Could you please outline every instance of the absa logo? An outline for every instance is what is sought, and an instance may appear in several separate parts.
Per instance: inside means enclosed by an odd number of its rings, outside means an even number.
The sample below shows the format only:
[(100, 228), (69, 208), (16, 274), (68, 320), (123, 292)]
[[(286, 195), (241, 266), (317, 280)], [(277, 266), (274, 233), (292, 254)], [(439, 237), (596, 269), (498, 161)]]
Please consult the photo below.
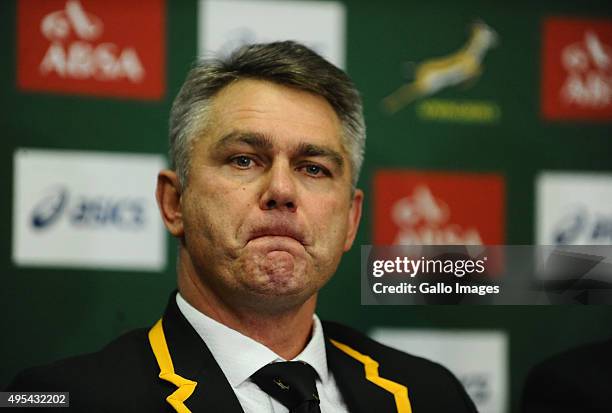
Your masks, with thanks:
[(145, 76), (145, 72), (137, 52), (133, 47), (121, 47), (114, 43), (108, 42), (96, 44), (92, 42), (100, 37), (104, 29), (102, 21), (97, 17), (86, 12), (78, 0), (67, 0), (64, 10), (53, 12), (45, 16), (40, 25), (41, 32), (51, 43), (39, 67), (41, 73), (45, 75), (52, 71), (62, 77), (83, 78), (95, 77), (101, 80), (112, 80), (120, 78), (125, 78), (132, 82), (141, 82)]
[(149, 99), (161, 99), (165, 88), (165, 0), (148, 0), (145, 7), (137, 2), (128, 2), (93, 0), (17, 0), (17, 85), (24, 90)]
[(584, 40), (565, 47), (562, 53), (562, 63), (568, 74), (561, 92), (562, 98), (567, 103), (596, 108), (612, 104), (612, 49), (607, 45), (603, 44), (595, 32), (587, 30), (584, 35)]
[(399, 229), (394, 244), (421, 245), (450, 245), (454, 244), (475, 245), (482, 245), (482, 239), (476, 228), (472, 227), (463, 228), (450, 220), (450, 210), (447, 203), (435, 198), (427, 186), (422, 185), (415, 188), (412, 196), (401, 198), (394, 204), (392, 210), (393, 218)]
[(374, 219), (373, 244), (378, 245), (503, 245), (505, 220), (505, 185), (503, 177), (495, 174), (437, 172), (402, 170), (378, 170), (374, 179)]
[(612, 20), (551, 17), (545, 20), (543, 30), (542, 95), (542, 113), (546, 119), (581, 119), (612, 120)]

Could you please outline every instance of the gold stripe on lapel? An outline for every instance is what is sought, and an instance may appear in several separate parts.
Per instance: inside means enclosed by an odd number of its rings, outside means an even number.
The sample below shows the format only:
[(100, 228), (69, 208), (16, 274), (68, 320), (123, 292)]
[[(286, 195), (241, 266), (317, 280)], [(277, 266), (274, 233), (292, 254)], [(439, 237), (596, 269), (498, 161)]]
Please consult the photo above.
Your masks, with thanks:
[(192, 413), (185, 405), (184, 401), (192, 395), (198, 382), (186, 379), (175, 373), (171, 357), (168, 348), (162, 325), (162, 318), (150, 329), (148, 335), (150, 344), (160, 368), (159, 378), (166, 381), (170, 382), (179, 388), (165, 399), (178, 413)]
[(331, 343), (349, 356), (360, 362), (364, 365), (366, 379), (371, 382), (393, 394), (395, 401), (398, 413), (412, 413), (411, 405), (409, 400), (407, 387), (403, 385), (382, 377), (380, 377), (378, 371), (379, 363), (368, 356), (363, 354), (340, 342), (330, 339)]

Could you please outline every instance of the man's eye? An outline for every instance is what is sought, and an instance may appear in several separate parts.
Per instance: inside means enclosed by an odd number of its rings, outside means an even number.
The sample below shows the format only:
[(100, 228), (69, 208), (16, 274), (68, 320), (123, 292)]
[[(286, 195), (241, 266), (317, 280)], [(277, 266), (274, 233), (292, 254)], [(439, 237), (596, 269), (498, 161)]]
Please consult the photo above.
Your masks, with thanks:
[(246, 156), (238, 156), (236, 157), (231, 159), (231, 160), (237, 167), (245, 169), (251, 167), (253, 162), (254, 161), (250, 158)]
[(309, 175), (317, 177), (328, 176), (330, 176), (330, 173), (324, 168), (322, 166), (311, 164), (312, 165), (307, 165), (304, 167), (304, 171)]

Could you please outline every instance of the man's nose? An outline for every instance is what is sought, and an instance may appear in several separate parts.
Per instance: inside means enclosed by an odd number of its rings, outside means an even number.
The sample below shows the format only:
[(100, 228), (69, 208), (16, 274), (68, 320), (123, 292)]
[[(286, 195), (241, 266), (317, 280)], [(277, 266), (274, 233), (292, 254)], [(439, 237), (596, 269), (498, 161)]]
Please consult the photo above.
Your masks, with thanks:
[(292, 168), (288, 161), (284, 160), (278, 160), (273, 163), (267, 173), (264, 191), (260, 200), (260, 208), (264, 210), (270, 210), (275, 209), (293, 212), (297, 211), (296, 194), (296, 186), (295, 179)]

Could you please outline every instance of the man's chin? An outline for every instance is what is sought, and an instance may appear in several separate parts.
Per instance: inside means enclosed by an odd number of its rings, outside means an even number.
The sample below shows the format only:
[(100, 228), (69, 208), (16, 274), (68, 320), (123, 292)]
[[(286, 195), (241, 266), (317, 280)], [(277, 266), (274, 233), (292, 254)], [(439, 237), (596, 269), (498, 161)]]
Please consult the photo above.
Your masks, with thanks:
[(315, 278), (309, 268), (309, 263), (305, 256), (297, 256), (290, 251), (280, 250), (252, 250), (246, 254), (242, 254), (238, 260), (238, 265), (234, 273), (238, 275), (238, 279), (243, 291), (248, 297), (252, 304), (260, 304), (264, 306), (273, 306), (277, 303), (284, 307), (289, 304), (298, 305), (307, 300), (317, 289)]
[(252, 273), (245, 273), (243, 282), (248, 289), (257, 294), (264, 296), (278, 297), (281, 296), (293, 296), (302, 294), (308, 287), (308, 280), (305, 274), (301, 271), (296, 271), (295, 267), (291, 268), (287, 267), (280, 268), (276, 267), (273, 271), (259, 271)]
[(280, 277), (275, 273), (274, 278), (270, 277), (265, 280), (257, 280), (257, 282), (252, 282), (253, 278), (243, 284), (243, 300), (242, 304), (247, 306), (259, 313), (277, 314), (298, 308), (316, 293), (314, 286), (304, 282), (302, 277), (293, 275), (285, 277)]

